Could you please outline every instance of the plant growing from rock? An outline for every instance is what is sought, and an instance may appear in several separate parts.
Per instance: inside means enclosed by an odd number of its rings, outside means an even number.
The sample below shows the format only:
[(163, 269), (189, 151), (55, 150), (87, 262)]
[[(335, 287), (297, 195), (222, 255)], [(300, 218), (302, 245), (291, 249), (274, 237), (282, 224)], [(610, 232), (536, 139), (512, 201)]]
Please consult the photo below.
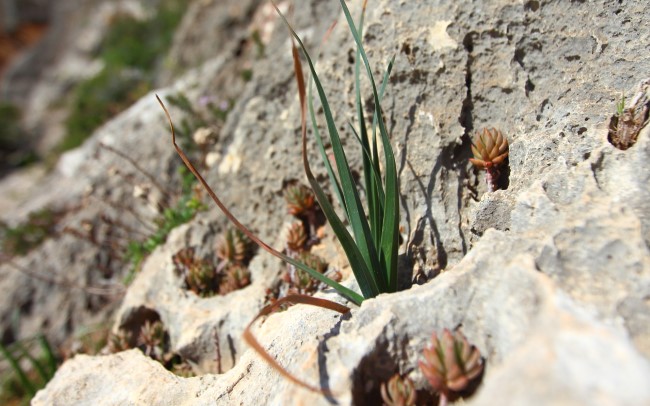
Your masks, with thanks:
[(381, 396), (386, 406), (415, 406), (416, 404), (417, 396), (413, 381), (407, 377), (403, 377), (399, 374), (395, 374), (387, 383), (382, 383), (380, 391), (381, 391)]
[(217, 241), (216, 250), (217, 256), (222, 262), (221, 268), (222, 267), (229, 263), (238, 263), (243, 264), (248, 262), (251, 258), (253, 252), (250, 239), (241, 231), (230, 227)]
[[(281, 17), (306, 58), (327, 124), (329, 139), (336, 165), (336, 173), (330, 163), (316, 120), (311, 92), (311, 81), (308, 96), (298, 49), (294, 44), (292, 51), (301, 109), (302, 158), (307, 178), (321, 208), (343, 248), (362, 293), (344, 286), (303, 263), (275, 249), (258, 238), (229, 211), (210, 187), (176, 142), (174, 127), (168, 110), (158, 98), (169, 122), (172, 135), (172, 144), (183, 161), (196, 177), (219, 208), (236, 227), (263, 249), (332, 288), (358, 306), (364, 299), (374, 297), (379, 294), (397, 291), (397, 265), (399, 209), (399, 189), (395, 160), (381, 108), (381, 101), (393, 63), (391, 59), (379, 88), (376, 83), (365, 51), (361, 41), (361, 29), (365, 12), (365, 1), (358, 30), (344, 0), (339, 0), (357, 47), (354, 79), (356, 91), (356, 106), (359, 128), (353, 130), (362, 147), (363, 169), (367, 202), (367, 212), (362, 203), (328, 101), (312, 60), (301, 40), (276, 6), (276, 10)], [(256, 320), (288, 302), (315, 305), (343, 313), (349, 312), (349, 308), (332, 301), (301, 295), (289, 295), (264, 308), (245, 330), (244, 339), (277, 371), (291, 381), (309, 389), (322, 392), (319, 388), (310, 385), (295, 377), (279, 365), (264, 349), (251, 334), (250, 327)], [(343, 210), (344, 216), (340, 218), (329, 201), (324, 191), (313, 175), (307, 156), (306, 145), (308, 108), (317, 143), (333, 189)], [(374, 111), (371, 124), (367, 126), (361, 94), (360, 74), (363, 63), (371, 86)], [(379, 141), (383, 150), (383, 165), (380, 166)], [(353, 233), (349, 232), (345, 222), (349, 223)]]
[(288, 251), (293, 253), (297, 253), (301, 252), (305, 250), (308, 237), (305, 231), (305, 228), (302, 222), (294, 222), (289, 225), (287, 230), (286, 245)]
[(223, 262), (223, 266), (218, 268), (209, 261), (205, 259), (196, 258), (194, 247), (186, 247), (177, 252), (172, 258), (177, 273), (183, 277), (186, 288), (192, 291), (202, 297), (209, 297), (218, 294), (224, 295), (238, 289), (240, 289), (250, 284), (250, 273), (245, 264), (239, 261)]
[(45, 208), (40, 210), (30, 213), (26, 221), (13, 227), (0, 222), (0, 245), (4, 254), (10, 257), (18, 255), (24, 255), (50, 237), (56, 235), (58, 223), (65, 214), (65, 211)]
[(453, 335), (448, 329), (444, 329), (440, 339), (436, 333), (432, 333), (432, 345), (423, 350), (424, 360), (419, 362), (420, 369), (433, 388), (440, 396), (439, 405), (446, 405), (450, 396), (467, 388), (469, 383), (480, 375), (483, 369), (483, 362), (480, 352), (474, 346), (469, 343), (459, 329)]
[(470, 162), (478, 168), (486, 170), (486, 182), (488, 187), (488, 191), (492, 192), (498, 188), (498, 180), (501, 173), (499, 169), (508, 155), (509, 151), (508, 139), (497, 129), (488, 129), (486, 128), (476, 134), (471, 147), (474, 157), (470, 158)]
[(318, 209), (314, 194), (309, 188), (301, 184), (297, 183), (288, 185), (284, 191), (284, 196), (287, 206), (288, 213), (307, 223), (309, 227), (309, 233), (311, 238), (315, 238), (316, 232), (316, 213)]
[(107, 341), (107, 345), (106, 350), (109, 353), (116, 353), (120, 352), (125, 351), (132, 348), (130, 344), (130, 339), (127, 334), (124, 330), (119, 330), (118, 333), (109, 333)]
[[(321, 257), (309, 251), (311, 246), (308, 242), (308, 238), (302, 221), (298, 221), (290, 224), (287, 231), (286, 240), (286, 253), (309, 267), (337, 282), (341, 281), (341, 275), (336, 269), (326, 273), (328, 265)], [(326, 288), (326, 285), (313, 278), (310, 274), (289, 264), (288, 270), (282, 279), (289, 285), (281, 287), (277, 297), (281, 297), (292, 294), (305, 294), (309, 295), (313, 294), (320, 289)]]
[(138, 348), (147, 356), (163, 365), (163, 367), (181, 376), (193, 376), (193, 372), (191, 366), (177, 354), (172, 351), (169, 336), (161, 320), (150, 319), (145, 321), (136, 331), (128, 331), (121, 328), (115, 333), (110, 333), (108, 339), (106, 350), (109, 353), (115, 353), (128, 350), (134, 348)]
[(617, 113), (610, 119), (608, 140), (615, 146), (623, 151), (634, 145), (641, 130), (648, 122), (650, 106), (650, 78), (640, 81), (638, 91), (626, 107), (625, 95), (621, 97), (621, 101), (617, 105)]
[[(289, 286), (285, 294), (281, 294), (280, 296), (300, 294), (305, 295), (311, 295), (327, 286), (315, 279), (308, 273), (292, 266), (291, 265), (289, 270), (285, 276), (285, 281), (288, 282)], [(308, 251), (303, 251), (298, 254), (296, 258), (311, 268), (338, 282), (341, 280), (341, 275), (336, 270), (326, 274), (328, 264), (320, 257)]]
[(219, 292), (219, 279), (216, 267), (207, 260), (196, 258), (194, 247), (186, 247), (177, 252), (172, 258), (177, 273), (183, 277), (186, 287), (201, 297), (207, 297), (215, 295)]
[(250, 284), (251, 278), (250, 272), (245, 264), (239, 263), (231, 263), (226, 266), (219, 288), (219, 294), (224, 295), (247, 286)]
[(159, 361), (163, 364), (166, 352), (164, 348), (165, 344), (166, 334), (164, 327), (161, 321), (151, 321), (147, 320), (141, 328), (138, 338), (138, 346), (142, 347), (144, 354), (155, 360)]

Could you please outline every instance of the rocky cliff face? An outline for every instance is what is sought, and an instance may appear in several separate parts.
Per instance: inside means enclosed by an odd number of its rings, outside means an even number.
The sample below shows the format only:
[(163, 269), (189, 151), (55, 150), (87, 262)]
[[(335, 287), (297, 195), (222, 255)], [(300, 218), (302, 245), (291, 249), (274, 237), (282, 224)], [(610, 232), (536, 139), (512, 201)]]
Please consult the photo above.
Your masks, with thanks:
[[(412, 2), (370, 0), (363, 39), (378, 70), (395, 54), (397, 59), (384, 101), (399, 171), (402, 239), (399, 262), (406, 281), (417, 281), (407, 290), (369, 300), (343, 317), (326, 310), (297, 306), (270, 316), (254, 330), (260, 341), (282, 365), (309, 382), (329, 388), (340, 404), (378, 404), (380, 384), (397, 372), (410, 375), (419, 391), (429, 387), (417, 363), (433, 332), (460, 327), (486, 358), (486, 368), (480, 388), (467, 402), (479, 404), (650, 404), (650, 318), (650, 194), (646, 186), (650, 177), (650, 129), (641, 122), (637, 143), (623, 151), (608, 142), (610, 122), (622, 95), (650, 98), (642, 83), (649, 75), (650, 60), (646, 52), (650, 11), (644, 1), (608, 2)], [(105, 356), (78, 356), (64, 364), (33, 404), (328, 404), (335, 400), (303, 389), (283, 379), (241, 341), (242, 330), (264, 303), (266, 289), (278, 281), (284, 266), (261, 252), (251, 261), (252, 284), (226, 296), (202, 298), (184, 289), (171, 257), (186, 245), (206, 252), (213, 250), (216, 234), (227, 222), (213, 209), (176, 230), (147, 260), (126, 293), (113, 328), (138, 328), (153, 317), (166, 325), (172, 350), (186, 358), (201, 377), (178, 378), (136, 350)], [(281, 249), (280, 235), (289, 220), (282, 199), (283, 186), (290, 180), (303, 180), (299, 151), (299, 109), (286, 30), (265, 2), (194, 2), (177, 40), (175, 54), (184, 65), (195, 58), (206, 61), (157, 93), (164, 96), (183, 90), (192, 101), (207, 95), (237, 99), (212, 150), (221, 157), (204, 175), (241, 221)], [(105, 199), (125, 199), (132, 193), (107, 172), (120, 162), (115, 156), (93, 159), (100, 141), (127, 152), (162, 183), (174, 184), (173, 167), (177, 164), (159, 107), (151, 94), (99, 130), (82, 148), (64, 157), (59, 166), (81, 196), (88, 186)], [(352, 119), (354, 46), (336, 0), (296, 3), (292, 20), (313, 53), (340, 126)], [(482, 127), (497, 127), (510, 139), (510, 155), (500, 191), (487, 193), (483, 174), (469, 164), (471, 136)], [(51, 241), (22, 261), (33, 267), (58, 253), (78, 272), (65, 274), (83, 284), (98, 281), (96, 272), (77, 266), (81, 257), (102, 255), (99, 248), (73, 246), (65, 238)], [(73, 311), (87, 296), (68, 296), (65, 305), (42, 293), (30, 313), (36, 316), (52, 305)], [(212, 34), (223, 39), (229, 22), (243, 20), (252, 17), (251, 31), (238, 24), (239, 42), (208, 46)], [(246, 36), (255, 29), (262, 39), (264, 54), (250, 59), (251, 40)], [(9, 309), (26, 291), (14, 289), (1, 308)], [(326, 229), (324, 252), (337, 252), (330, 232)], [(246, 83), (234, 81), (243, 68), (252, 70), (252, 79)], [(333, 20), (339, 23), (323, 46), (321, 39)], [(93, 215), (92, 204), (69, 222)], [(344, 270), (346, 262), (332, 254), (328, 260)], [(43, 292), (41, 282), (30, 280), (30, 284), (35, 292)], [(357, 142), (349, 134), (346, 147), (354, 151)], [(171, 115), (179, 122), (183, 113), (176, 108)], [(361, 1), (349, 5), (358, 16)], [(329, 291), (322, 296), (342, 300)], [(231, 14), (239, 17), (206, 19)]]

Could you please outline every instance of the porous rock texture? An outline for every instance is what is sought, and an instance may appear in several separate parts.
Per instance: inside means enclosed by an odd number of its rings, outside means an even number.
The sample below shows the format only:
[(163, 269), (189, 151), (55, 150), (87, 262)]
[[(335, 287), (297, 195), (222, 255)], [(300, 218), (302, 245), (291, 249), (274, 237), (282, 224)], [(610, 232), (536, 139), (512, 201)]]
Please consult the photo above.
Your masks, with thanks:
[[(265, 319), (253, 329), (262, 345), (295, 375), (331, 391), (329, 396), (307, 391), (283, 379), (242, 342), (239, 334), (264, 300), (264, 287), (276, 281), (283, 265), (261, 253), (252, 261), (253, 282), (249, 287), (222, 297), (201, 299), (186, 291), (173, 271), (171, 256), (184, 245), (196, 245), (207, 252), (213, 247), (215, 230), (226, 224), (216, 212), (206, 213), (176, 231), (149, 258), (125, 296), (114, 329), (137, 323), (143, 313), (156, 312), (169, 331), (174, 349), (190, 359), (202, 377), (177, 378), (136, 351), (98, 357), (79, 356), (65, 363), (47, 387), (36, 395), (33, 404), (246, 404), (379, 404), (379, 385), (396, 372), (409, 375), (422, 393), (429, 387), (416, 364), (433, 331), (459, 327), (485, 357), (486, 367), (481, 384), (468, 404), (650, 404), (650, 323), (650, 226), (648, 181), (650, 177), (650, 126), (642, 130), (635, 146), (621, 152), (607, 141), (609, 121), (622, 92), (631, 94), (650, 71), (647, 47), (649, 10), (645, 1), (567, 1), (479, 2), (369, 0), (364, 33), (365, 45), (378, 73), (393, 54), (397, 57), (384, 102), (399, 170), (403, 236), (400, 263), (405, 280), (421, 282), (396, 294), (378, 296), (343, 316), (321, 309), (298, 305)], [(263, 56), (253, 63), (253, 80), (246, 85), (221, 133), (216, 148), (223, 159), (205, 175), (230, 208), (264, 238), (281, 248), (278, 236), (288, 218), (281, 199), (282, 184), (291, 179), (302, 179), (297, 141), (301, 124), (286, 32), (276, 18), (268, 17), (273, 29)], [(331, 22), (338, 19), (337, 29), (314, 55), (341, 128), (353, 116), (351, 93), (354, 47), (336, 0), (297, 3), (291, 21), (314, 51)], [(509, 162), (501, 177), (502, 190), (487, 194), (483, 176), (468, 164), (470, 136), (484, 126), (499, 128), (510, 140)], [(157, 129), (162, 118), (151, 95), (104, 128), (133, 125), (128, 117), (148, 117), (144, 125)], [(215, 371), (215, 335), (219, 337), (223, 371)], [(168, 149), (167, 138), (151, 138), (148, 148)], [(355, 16), (359, 14), (362, 1), (348, 2)], [(218, 2), (196, 2), (195, 7), (220, 7)], [(220, 71), (218, 57), (203, 66)], [(354, 151), (358, 145), (348, 136), (346, 148)], [(322, 296), (342, 300), (330, 291)]]

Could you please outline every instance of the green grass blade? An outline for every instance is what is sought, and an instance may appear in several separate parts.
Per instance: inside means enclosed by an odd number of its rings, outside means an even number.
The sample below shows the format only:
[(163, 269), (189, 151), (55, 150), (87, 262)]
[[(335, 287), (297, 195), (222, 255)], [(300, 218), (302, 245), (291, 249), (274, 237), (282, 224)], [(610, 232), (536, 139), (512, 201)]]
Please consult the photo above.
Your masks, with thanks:
[(343, 197), (343, 193), (339, 182), (335, 175), (329, 159), (325, 150), (323, 140), (319, 130), (313, 106), (312, 87), (313, 80), (312, 82), (310, 79), (308, 87), (308, 107), (313, 129), (321, 155), (327, 171), (329, 179), (332, 184), (339, 203), (344, 209), (347, 216), (347, 211), (345, 208), (345, 201)]
[(375, 297), (381, 290), (371, 272), (367, 267), (364, 257), (350, 234), (345, 226), (342, 222), (329, 202), (324, 192), (310, 172), (307, 177), (320, 205), (322, 210), (345, 252), (358, 284), (365, 298)]
[[(380, 228), (380, 224), (377, 220), (378, 207), (379, 203), (376, 192), (376, 183), (378, 178), (381, 183), (381, 177), (374, 178), (371, 169), (374, 167), (371, 155), (365, 152), (370, 150), (370, 147), (364, 114), (363, 103), (361, 95), (360, 76), (360, 55), (357, 47), (355, 62), (354, 76), (355, 86), (355, 98), (358, 122), (359, 122), (359, 132), (355, 131), (353, 126), (350, 125), (354, 134), (358, 138), (364, 152), (362, 160), (366, 193), (370, 223), (370, 227), (374, 241), (379, 241), (381, 232)], [(366, 3), (364, 2), (359, 20), (358, 27), (360, 34), (362, 34), (366, 7)], [(378, 251), (379, 247), (374, 247)]]
[(16, 346), (21, 355), (27, 359), (28, 359), (32, 367), (38, 374), (41, 378), (44, 383), (48, 383), (50, 376), (43, 365), (34, 357), (30, 354), (20, 342), (16, 342)]
[(47, 363), (49, 370), (49, 376), (48, 380), (53, 377), (58, 367), (56, 358), (53, 351), (51, 346), (44, 335), (38, 335), (38, 340), (43, 354)]
[(36, 394), (36, 390), (33, 384), (30, 380), (25, 372), (20, 365), (18, 359), (17, 360), (6, 347), (0, 343), (0, 352), (5, 358), (8, 362), (19, 380), (23, 388), (31, 398)]
[[(378, 150), (376, 134), (377, 122), (377, 116), (376, 111), (373, 115), (372, 133), (373, 145), (373, 162), (376, 167), (376, 171), (380, 171), (379, 164)], [(389, 62), (389, 63), (383, 77), (379, 92), (379, 102), (383, 101), (383, 98), (390, 74), (392, 70), (394, 64), (395, 56), (393, 56)], [(381, 194), (383, 196), (383, 190), (382, 189)], [(378, 185), (381, 187), (381, 184)], [(382, 198), (383, 203), (383, 197)]]
[[(381, 179), (379, 181), (373, 184), (373, 194), (378, 202), (375, 212), (371, 213), (372, 220), (379, 231), (375, 235), (378, 252), (382, 250), (381, 245), (381, 241), (383, 233), (383, 224), (385, 209), (384, 204), (385, 198), (385, 194)], [(373, 125), (372, 129), (373, 149), (372, 157), (373, 169), (374, 173), (379, 173), (380, 170), (378, 149), (376, 131), (377, 127), (377, 114), (375, 110), (373, 114)], [(394, 56), (389, 63), (384, 75), (379, 94), (379, 102), (381, 103), (392, 67), (394, 60)]]
[[(357, 246), (366, 264), (366, 269), (373, 271), (379, 269), (380, 265), (379, 257), (375, 248), (369, 226), (366, 220), (365, 212), (362, 206), (341, 142), (325, 92), (315, 70), (313, 62), (300, 38), (276, 7), (277, 11), (282, 18), (292, 35), (297, 41), (307, 60), (323, 109), (338, 170), (339, 177), (346, 205), (347, 213), (354, 235)], [(367, 279), (373, 279), (382, 292), (385, 285), (385, 280), (376, 278), (373, 272)]]
[(398, 186), (397, 174), (394, 156), (382, 115), (379, 95), (369, 62), (356, 27), (344, 0), (339, 0), (347, 21), (363, 60), (371, 83), (375, 102), (375, 112), (384, 150), (385, 164), (385, 195), (381, 245), (382, 249), (382, 268), (386, 273), (389, 291), (395, 291), (397, 287), (397, 261), (398, 239), (399, 208), (398, 195), (399, 191)]
[[(364, 147), (360, 136), (356, 130), (350, 122), (349, 126), (356, 139), (360, 143), (364, 157), (367, 157), (372, 163), (372, 156), (370, 151)], [(376, 170), (374, 165), (370, 165), (369, 169), (372, 176), (372, 184), (379, 183), (377, 184), (381, 185), (381, 176), (377, 168)], [(381, 202), (384, 200), (383, 193), (383, 188), (377, 191), (379, 194)]]

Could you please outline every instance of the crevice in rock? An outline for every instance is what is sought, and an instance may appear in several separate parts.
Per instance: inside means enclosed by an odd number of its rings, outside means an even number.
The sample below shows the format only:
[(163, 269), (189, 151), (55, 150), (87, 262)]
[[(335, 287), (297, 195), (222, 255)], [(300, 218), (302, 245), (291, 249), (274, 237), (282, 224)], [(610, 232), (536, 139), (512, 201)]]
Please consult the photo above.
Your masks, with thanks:
[(358, 406), (375, 405), (382, 404), (380, 392), (380, 386), (382, 382), (388, 381), (398, 368), (397, 361), (389, 350), (389, 342), (383, 337), (377, 344), (374, 350), (360, 361), (353, 374), (351, 391), (352, 395), (352, 403)]
[(604, 154), (601, 152), (595, 160), (591, 164), (591, 170), (593, 174), (594, 180), (599, 190), (603, 190), (603, 189), (600, 178), (600, 174), (603, 170)]
[[(407, 164), (408, 146), (410, 134), (415, 123), (415, 115), (418, 107), (424, 98), (420, 95), (416, 97), (415, 102), (409, 109), (408, 116), (409, 121), (406, 129), (400, 153), (400, 160), (398, 168), (398, 179), (402, 179), (402, 173)], [(406, 254), (402, 261), (398, 261), (410, 269), (412, 269), (413, 259), (413, 254), (410, 249), (411, 245), (411, 231), (410, 227), (411, 221), (411, 213), (410, 213), (406, 195), (400, 193), (400, 203), (402, 211), (405, 213), (405, 224), (410, 228), (406, 230), (407, 239), (406, 244)], [(397, 269), (404, 269), (401, 265)], [(409, 276), (409, 283), (411, 278)]]
[(425, 186), (408, 161), (407, 163), (420, 188), (422, 193), (425, 197), (426, 209), (424, 216), (419, 222), (410, 245), (416, 247), (420, 246), (424, 238), (424, 231), (428, 222), (434, 238), (431, 242), (436, 249), (437, 262), (435, 268), (429, 271), (428, 279), (434, 277), (440, 269), (444, 269), (447, 265), (448, 256), (441, 239), (441, 234), (433, 217), (432, 205), (431, 204), (433, 192), (436, 184), (436, 177), (442, 168), (442, 152), (437, 158), (434, 166), (429, 176), (430, 182)]
[(473, 129), (473, 111), (472, 88), (472, 65), (475, 57), (472, 54), (474, 46), (473, 42), (476, 35), (476, 32), (468, 32), (463, 39), (463, 45), (467, 54), (465, 74), (465, 85), (467, 90), (465, 99), (463, 101), (462, 107), (459, 118), (459, 122), (465, 130), (464, 137), (470, 137), (471, 132)]
[(325, 398), (332, 404), (339, 404), (331, 394), (329, 385), (330, 377), (327, 368), (327, 356), (328, 350), (327, 341), (331, 338), (338, 336), (340, 333), (340, 328), (343, 321), (347, 321), (351, 318), (351, 314), (349, 312), (342, 315), (329, 332), (324, 335), (322, 340), (320, 340), (318, 348), (318, 359), (319, 385), (324, 391)]
[(159, 313), (152, 309), (144, 306), (139, 306), (131, 311), (122, 321), (119, 327), (119, 329), (124, 331), (129, 339), (128, 343), (131, 348), (135, 348), (138, 344), (137, 340), (140, 334), (142, 327), (147, 322), (153, 323), (160, 320), (160, 316)]

